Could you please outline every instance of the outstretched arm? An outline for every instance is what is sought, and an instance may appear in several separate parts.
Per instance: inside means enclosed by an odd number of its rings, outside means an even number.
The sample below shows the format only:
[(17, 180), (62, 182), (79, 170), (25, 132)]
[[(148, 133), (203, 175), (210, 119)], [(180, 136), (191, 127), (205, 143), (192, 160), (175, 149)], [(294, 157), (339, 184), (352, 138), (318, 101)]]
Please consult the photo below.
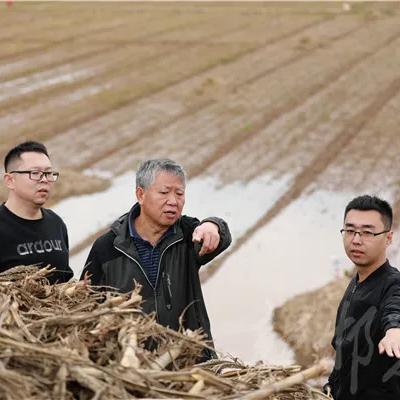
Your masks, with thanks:
[(391, 328), (386, 331), (384, 338), (380, 341), (378, 346), (380, 354), (386, 353), (389, 357), (393, 357), (400, 358), (400, 328)]
[(202, 256), (206, 254), (209, 254), (216, 250), (220, 242), (220, 238), (219, 229), (218, 225), (212, 222), (204, 222), (199, 225), (194, 229), (192, 237), (192, 241), (195, 243), (200, 243), (201, 247), (199, 252), (199, 256)]
[(201, 222), (196, 218), (186, 216), (182, 216), (181, 221), (182, 229), (183, 229), (186, 240), (196, 243), (201, 243), (200, 249), (196, 253), (197, 261), (199, 266), (207, 263), (228, 248), (232, 240), (228, 225), (223, 219), (216, 217), (210, 217), (203, 220)]
[(390, 357), (400, 358), (400, 279), (394, 279), (387, 289), (383, 299), (382, 328), (385, 333), (385, 335), (378, 345), (380, 355), (381, 354), (385, 353)]

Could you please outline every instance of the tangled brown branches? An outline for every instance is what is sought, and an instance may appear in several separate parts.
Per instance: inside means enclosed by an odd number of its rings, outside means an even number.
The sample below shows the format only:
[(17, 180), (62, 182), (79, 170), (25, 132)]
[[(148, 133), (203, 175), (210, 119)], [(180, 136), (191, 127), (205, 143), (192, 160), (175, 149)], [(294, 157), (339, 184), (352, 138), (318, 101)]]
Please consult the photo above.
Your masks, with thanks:
[[(250, 367), (235, 360), (213, 360), (206, 363), (195, 365), (207, 344), (202, 333), (182, 329), (177, 332), (157, 324), (153, 315), (143, 315), (140, 307), (141, 299), (139, 288), (129, 295), (95, 290), (84, 281), (53, 285), (49, 285), (46, 279), (49, 270), (32, 267), (17, 267), (0, 275), (0, 399), (14, 400), (27, 399), (81, 399), (103, 399), (112, 400), (142, 398), (220, 399), (321, 399), (325, 397), (304, 384), (306, 377), (299, 375), (299, 367), (293, 366), (286, 368), (261, 365)], [(292, 379), (286, 384), (285, 379)]]

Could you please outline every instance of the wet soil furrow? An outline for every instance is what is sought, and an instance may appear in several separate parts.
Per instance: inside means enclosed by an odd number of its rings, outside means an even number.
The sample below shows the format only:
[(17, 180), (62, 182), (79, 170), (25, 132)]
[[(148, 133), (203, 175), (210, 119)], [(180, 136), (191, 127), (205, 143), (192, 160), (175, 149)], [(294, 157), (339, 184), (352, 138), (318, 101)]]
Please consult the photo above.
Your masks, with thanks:
[[(141, 26), (135, 25), (134, 31), (129, 30), (131, 21), (116, 28), (122, 28), (127, 38), (114, 43), (110, 38), (119, 33), (115, 31), (109, 32), (110, 39), (102, 41), (98, 40), (98, 33), (90, 41), (90, 46), (86, 45), (81, 41), (74, 41), (72, 46), (70, 42), (64, 43), (47, 52), (46, 55), (51, 61), (40, 62), (40, 58), (43, 54), (36, 56), (38, 59), (30, 69), (25, 69), (16, 70), (11, 63), (8, 76), (4, 76), (2, 72), (7, 66), (0, 66), (0, 75), (2, 75), (2, 80), (13, 79), (47, 69), (53, 68), (63, 64), (75, 62), (81, 59), (85, 60), (85, 64), (90, 64), (89, 58), (93, 56), (100, 55), (109, 62), (111, 62), (114, 50), (122, 48), (127, 49), (133, 45), (142, 43), (146, 40), (154, 39), (172, 32), (181, 32), (188, 28), (192, 29), (197, 25), (201, 27), (204, 23), (210, 23), (198, 17), (193, 21), (183, 21), (177, 25), (174, 21), (158, 21), (161, 23), (155, 24), (153, 20), (151, 25), (141, 20)], [(97, 50), (90, 50), (86, 48), (94, 46)], [(29, 57), (30, 62), (34, 60), (34, 57)], [(51, 52), (55, 53), (51, 59)], [(85, 34), (85, 43), (88, 38)], [(203, 31), (208, 31), (205, 26)], [(80, 54), (74, 55), (74, 51)], [(168, 26), (162, 27), (163, 23)]]
[[(188, 72), (186, 76), (186, 70), (184, 76), (166, 83), (165, 86), (158, 88), (157, 87), (153, 90), (148, 90), (146, 94), (150, 95), (166, 88), (171, 85), (174, 85), (180, 82), (184, 81), (193, 75), (193, 73)], [(104, 110), (102, 110), (90, 116), (86, 116), (82, 119), (73, 119), (72, 124), (79, 124), (90, 120), (98, 117), (103, 114)], [(118, 106), (112, 109), (117, 109), (124, 106), (128, 104), (132, 101), (136, 100), (142, 96), (140, 95), (131, 97), (118, 101)], [(219, 63), (219, 59), (211, 61), (211, 66), (209, 63), (199, 71), (196, 71), (196, 74), (203, 73), (214, 66)], [(247, 50), (243, 51), (234, 51), (232, 56), (230, 56), (230, 59), (235, 59), (242, 56), (243, 54), (247, 53)], [(46, 127), (42, 128), (40, 127), (36, 130), (46, 130)], [(51, 133), (52, 134), (58, 130), (56, 127)], [(69, 127), (64, 125), (62, 129), (68, 129)], [(231, 29), (233, 30), (240, 29), (244, 29), (244, 27)], [(227, 60), (224, 61), (227, 62)]]
[[(274, 67), (261, 72), (258, 74), (246, 80), (239, 85), (238, 88), (251, 84), (280, 69), (297, 62), (310, 55), (316, 50), (321, 47), (312, 47), (308, 49), (301, 54), (292, 57), (286, 60), (280, 64)], [(338, 41), (347, 37), (359, 31), (371, 22), (365, 22), (365, 23), (355, 27), (349, 30), (350, 31), (343, 32), (331, 38), (331, 40), (327, 43), (323, 43), (322, 47), (330, 46), (333, 42)]]
[(114, 28), (118, 28), (125, 25), (127, 25), (131, 22), (114, 22), (106, 24), (103, 23), (101, 27), (96, 27), (92, 28), (82, 27), (79, 29), (74, 30), (74, 34), (60, 39), (56, 39), (52, 40), (44, 45), (39, 45), (32, 48), (21, 50), (16, 51), (11, 54), (4, 55), (0, 55), (0, 61), (5, 62), (8, 60), (23, 56), (24, 57), (29, 57), (35, 54), (42, 52), (47, 51), (57, 46), (64, 44), (68, 42), (73, 42), (82, 38), (83, 34), (86, 39), (91, 36), (99, 34), (101, 32), (106, 32)]
[(263, 115), (261, 119), (253, 124), (251, 129), (239, 131), (229, 140), (229, 149), (225, 146), (216, 148), (200, 165), (192, 170), (191, 175), (193, 177), (200, 175), (204, 170), (229, 152), (233, 150), (237, 147), (242, 146), (246, 141), (255, 136), (275, 119), (294, 110), (307, 100), (306, 99), (313, 96), (338, 80), (346, 73), (377, 53), (397, 40), (400, 36), (400, 31), (392, 35), (380, 46), (363, 54), (356, 58), (351, 60), (339, 70), (334, 71), (330, 74), (321, 82), (315, 85), (310, 84), (308, 88), (296, 97), (280, 107), (268, 111)]
[(400, 166), (400, 156), (399, 152), (400, 138), (397, 131), (400, 123), (400, 92), (391, 102), (387, 104), (377, 117), (360, 133), (358, 142), (353, 142), (341, 152), (332, 167), (319, 177), (315, 184), (325, 190), (335, 191), (344, 190), (357, 193), (387, 193), (390, 199), (398, 199), (400, 192), (399, 185), (398, 166)]
[[(31, 102), (35, 102), (36, 96), (54, 96), (67, 90), (72, 91), (73, 89), (98, 82), (106, 82), (112, 87), (112, 78), (119, 77), (122, 79), (128, 79), (132, 70), (137, 71), (161, 59), (167, 55), (173, 53), (171, 48), (167, 48), (162, 51), (154, 51), (149, 56), (136, 58), (135, 49), (133, 45), (130, 50), (129, 46), (123, 50), (124, 58), (119, 62), (113, 59), (112, 54), (99, 57), (99, 60), (89, 60), (87, 65), (83, 67), (89, 71), (90, 76), (86, 79), (80, 79), (72, 80), (69, 85), (49, 86), (40, 91), (36, 91), (30, 96), (24, 95), (23, 99), (15, 98), (16, 95), (12, 96), (12, 86), (10, 89), (10, 101), (4, 100), (2, 106), (2, 114), (9, 108), (14, 108), (16, 103), (20, 104), (23, 102), (25, 107)], [(228, 34), (237, 30), (245, 29), (248, 25), (248, 22), (238, 27), (234, 26), (231, 30), (214, 32), (212, 29), (205, 29), (202, 38), (205, 42), (208, 38), (212, 38), (216, 34)], [(163, 35), (172, 29), (170, 27), (154, 32), (154, 35)], [(190, 45), (186, 46), (183, 42), (183, 45), (174, 50), (182, 52), (184, 49), (192, 47)], [(190, 28), (190, 24), (185, 23), (175, 30), (183, 30), (185, 27)], [(90, 74), (90, 65), (92, 65), (94, 71)], [(107, 60), (105, 65), (101, 64), (102, 59), (104, 63), (104, 58)], [(135, 44), (134, 40), (131, 45)], [(133, 53), (130, 54), (129, 50)]]
[[(176, 117), (172, 117), (168, 115), (166, 119), (158, 125), (153, 124), (149, 127), (149, 123), (146, 121), (142, 130), (143, 131), (136, 134), (135, 129), (132, 129), (132, 133), (128, 139), (118, 143), (119, 144), (111, 143), (107, 147), (114, 146), (117, 152), (122, 142), (125, 146), (135, 142), (138, 135), (142, 136), (146, 136), (153, 133), (157, 132), (161, 127), (165, 127), (172, 123), (176, 122), (179, 118), (183, 118), (191, 114), (192, 110), (198, 112), (202, 109), (208, 105), (201, 97), (199, 100), (192, 104), (189, 104), (187, 108), (180, 114)], [(96, 154), (93, 158), (89, 157), (89, 161), (85, 155), (85, 160), (82, 165), (86, 166), (90, 166), (90, 163), (96, 161), (99, 159), (103, 158), (101, 154)], [(176, 87), (177, 92), (179, 89), (180, 96), (183, 96), (185, 92), (189, 94), (192, 89), (190, 87), (182, 85), (182, 88), (179, 86)], [(239, 82), (244, 78), (239, 73), (240, 65), (234, 67), (239, 70), (233, 76), (237, 78), (232, 80), (234, 82)], [(106, 133), (107, 123), (102, 123), (102, 132), (97, 131), (95, 136), (101, 135)], [(159, 97), (163, 95), (163, 93), (157, 93), (153, 96), (156, 103), (160, 102)], [(108, 129), (113, 129), (114, 132), (118, 132), (118, 128), (116, 125), (108, 127)], [(304, 32), (305, 30), (310, 28), (310, 24), (307, 24), (307, 28), (302, 29), (300, 32)], [(119, 121), (124, 121), (123, 115), (118, 118)], [(87, 128), (83, 127), (86, 132), (90, 129), (90, 125), (89, 124)], [(107, 155), (109, 156), (113, 153), (111, 151), (107, 151)], [(209, 99), (208, 104), (212, 104), (215, 102)], [(132, 118), (135, 114), (135, 109), (132, 109), (133, 113)], [(197, 78), (190, 77), (192, 81)], [(300, 33), (296, 29), (296, 34)], [(317, 21), (317, 25), (321, 24)], [(234, 91), (235, 84), (232, 89)], [(164, 106), (168, 107), (168, 103)], [(232, 72), (229, 76), (232, 77)], [(167, 96), (167, 91), (164, 95)], [(172, 92), (170, 93), (175, 96)], [(229, 68), (229, 65), (226, 66)], [(139, 108), (139, 102), (138, 105)]]
[[(166, 82), (159, 82), (148, 79), (143, 81), (141, 85), (134, 88), (133, 95), (129, 91), (127, 96), (124, 92), (119, 99), (111, 96), (105, 100), (110, 100), (115, 104), (110, 104), (109, 101), (101, 101), (102, 94), (99, 99), (90, 109), (83, 106), (85, 101), (81, 101), (83, 108), (77, 104), (75, 109), (70, 110), (66, 119), (54, 121), (51, 128), (46, 120), (41, 119), (42, 126), (33, 128), (32, 124), (23, 128), (21, 133), (13, 132), (14, 137), (10, 137), (10, 140), (15, 141), (16, 137), (23, 138), (26, 133), (39, 140), (43, 140), (58, 133), (102, 116), (106, 110), (117, 110), (142, 97), (153, 94), (167, 88), (168, 86), (176, 84), (185, 80), (191, 75), (191, 72), (183, 71), (182, 73), (178, 73), (174, 76), (168, 77)], [(200, 67), (199, 73), (210, 68), (209, 63), (219, 63), (213, 60), (210, 61), (204, 60), (205, 65)], [(7, 132), (3, 130), (2, 138), (6, 141)], [(12, 108), (12, 104), (8, 104), (1, 108)], [(125, 79), (122, 76), (116, 79), (121, 79), (121, 85)], [(126, 90), (126, 83), (119, 89)], [(47, 113), (47, 118), (53, 115)], [(154, 59), (160, 59), (156, 55)], [(183, 54), (184, 49), (180, 50)], [(95, 80), (99, 79), (98, 75)], [(80, 86), (79, 82), (76, 86)], [(18, 103), (21, 104), (21, 99)], [(2, 130), (5, 128), (2, 125)], [(35, 99), (35, 96), (31, 98)]]
[[(180, 119), (185, 118), (194, 113), (198, 113), (207, 107), (217, 102), (217, 100), (209, 99), (208, 100), (200, 99), (198, 103), (190, 106), (181, 113), (165, 120), (160, 124), (145, 128), (137, 134), (133, 134), (130, 138), (121, 142), (115, 143), (108, 146), (104, 153), (99, 152), (89, 157), (85, 157), (85, 161), (79, 164), (79, 168), (88, 168), (93, 164), (107, 157), (111, 156), (120, 149), (122, 143), (125, 146), (132, 146), (140, 136), (145, 136), (148, 138), (157, 133), (161, 128), (165, 128), (175, 123)], [(302, 29), (295, 30), (293, 33), (294, 36), (309, 29), (310, 27), (314, 27), (320, 25), (322, 21), (312, 23), (308, 24)], [(230, 91), (234, 91), (237, 87), (242, 86), (238, 76), (238, 83), (231, 86)], [(263, 48), (280, 40), (274, 39), (269, 41), (268, 45), (261, 47)], [(281, 39), (290, 37), (293, 35), (283, 35)], [(285, 64), (285, 62), (272, 69), (274, 70)], [(351, 29), (352, 33), (356, 29)], [(335, 36), (332, 40), (336, 40)], [(311, 51), (306, 53), (309, 55)], [(341, 38), (344, 35), (340, 35)], [(260, 49), (255, 50), (259, 51)]]
[[(333, 62), (337, 53), (342, 52), (342, 48), (352, 46), (371, 31), (367, 30), (362, 34), (348, 40), (337, 42), (332, 49), (324, 49), (308, 59), (300, 65), (296, 63), (288, 70), (280, 71), (279, 76), (290, 75), (290, 85), (280, 87), (280, 80), (278, 76), (273, 76), (262, 84), (255, 84), (244, 92), (246, 103), (243, 109), (235, 109), (238, 95), (240, 100), (241, 93), (224, 97), (224, 103), (198, 114), (167, 129), (162, 129), (157, 136), (162, 140), (162, 144), (143, 137), (131, 148), (123, 148), (118, 154), (118, 159), (124, 159), (123, 163), (114, 164), (111, 159), (95, 166), (107, 170), (111, 169), (117, 174), (127, 168), (134, 168), (139, 160), (148, 157), (151, 149), (164, 156), (169, 156), (181, 160), (185, 160), (185, 152), (189, 152), (194, 155), (185, 163), (189, 171), (203, 164), (203, 159), (208, 157), (211, 151), (209, 143), (213, 143), (212, 149), (221, 148), (226, 149), (228, 155), (232, 137), (239, 129), (241, 134), (245, 135), (251, 130), (246, 127), (247, 122), (252, 129), (264, 111), (286, 106), (287, 102), (300, 99), (315, 85), (329, 87), (329, 80), (332, 73), (339, 71), (348, 64), (350, 58), (355, 59), (370, 52), (370, 47), (374, 48), (386, 49), (382, 46), (391, 30), (398, 33), (398, 25), (391, 23), (390, 28), (385, 23), (375, 26), (373, 32), (386, 32), (386, 37), (379, 34), (373, 42), (357, 49), (355, 53), (347, 53), (340, 62)], [(326, 63), (323, 71), (318, 75), (307, 81), (303, 80), (304, 72), (312, 68), (317, 69), (320, 62), (327, 58), (332, 59), (331, 63)], [(390, 49), (380, 56), (374, 57), (374, 62), (379, 64), (379, 59), (386, 57), (395, 46), (393, 44)], [(351, 75), (345, 74), (346, 79), (350, 84), (352, 79), (357, 79), (357, 71), (351, 70)], [(334, 85), (336, 90), (346, 91), (346, 87)], [(256, 164), (251, 160), (253, 166), (262, 165), (262, 160), (258, 160)], [(374, 68), (383, 68), (386, 63), (382, 62)], [(282, 114), (278, 121), (287, 119), (286, 114)], [(369, 58), (361, 65), (365, 70)], [(324, 100), (330, 104), (329, 96), (325, 96)], [(243, 158), (247, 158), (252, 153), (247, 153)], [(248, 139), (250, 143), (253, 137), (259, 137), (255, 135)], [(239, 161), (244, 156), (239, 154)], [(263, 97), (262, 93), (269, 93)], [(350, 95), (357, 96), (357, 92)], [(285, 91), (290, 91), (289, 96)], [(196, 131), (196, 135), (191, 134)], [(215, 170), (220, 171), (219, 167)]]
[(89, 26), (90, 24), (94, 25), (96, 23), (87, 15), (64, 15), (63, 18), (58, 18), (50, 14), (43, 14), (39, 17), (33, 12), (29, 12), (22, 14), (20, 10), (18, 10), (9, 14), (9, 18), (5, 21), (0, 23), (0, 39), (1, 43), (5, 43), (23, 39), (23, 47), (28, 43), (33, 43), (41, 41), (38, 38), (47, 34), (51, 37), (51, 33), (55, 31), (65, 32), (67, 34), (71, 27), (75, 24), (78, 26)]
[(341, 151), (348, 146), (351, 141), (356, 140), (358, 134), (369, 122), (375, 118), (382, 109), (400, 90), (400, 78), (397, 78), (388, 85), (384, 90), (377, 94), (375, 98), (363, 111), (356, 115), (350, 124), (330, 141), (324, 149), (311, 161), (309, 165), (304, 167), (301, 173), (295, 177), (290, 187), (258, 221), (258, 222), (245, 232), (237, 241), (228, 252), (223, 255), (214, 266), (206, 271), (201, 278), (203, 282), (210, 278), (219, 268), (224, 260), (232, 253), (236, 251), (248, 241), (259, 229), (267, 224), (283, 210), (303, 194), (306, 190), (317, 178), (322, 173), (330, 166)]
[[(72, 42), (83, 45), (88, 42), (95, 43), (104, 34), (104, 40), (114, 36), (122, 28), (121, 37), (125, 36), (124, 43), (127, 42), (126, 36), (130, 33), (125, 31), (133, 25), (139, 31), (145, 31), (150, 28), (160, 31), (159, 33), (168, 32), (168, 29), (160, 29), (158, 25), (170, 24), (182, 18), (182, 25), (188, 25), (187, 16), (186, 20), (178, 13), (174, 15), (170, 19), (166, 19), (162, 13), (154, 15), (151, 13), (134, 13), (119, 14), (108, 17), (93, 21), (93, 15), (83, 14), (84, 21), (77, 21), (76, 15), (72, 15), (70, 21), (64, 16), (58, 20), (54, 21), (54, 17), (50, 18), (50, 23), (55, 25), (49, 27), (45, 25), (45, 20), (39, 18), (41, 29), (39, 32), (41, 36), (36, 39), (31, 32), (28, 37), (19, 37), (19, 35), (14, 35), (10, 37), (14, 42), (11, 47), (12, 50), (24, 46), (14, 44), (16, 40), (21, 40), (25, 43), (38, 43), (49, 42), (44, 45), (19, 51), (12, 53), (7, 56), (0, 54), (0, 61), (23, 56), (31, 56), (36, 53), (40, 53), (51, 49), (57, 46)], [(192, 19), (196, 20), (203, 18), (194, 15)], [(7, 47), (7, 40), (2, 48), (3, 52)], [(26, 29), (21, 32), (26, 35)], [(65, 29), (63, 29), (63, 24), (65, 24)], [(75, 26), (72, 31), (71, 26)], [(74, 32), (71, 36), (70, 32)]]

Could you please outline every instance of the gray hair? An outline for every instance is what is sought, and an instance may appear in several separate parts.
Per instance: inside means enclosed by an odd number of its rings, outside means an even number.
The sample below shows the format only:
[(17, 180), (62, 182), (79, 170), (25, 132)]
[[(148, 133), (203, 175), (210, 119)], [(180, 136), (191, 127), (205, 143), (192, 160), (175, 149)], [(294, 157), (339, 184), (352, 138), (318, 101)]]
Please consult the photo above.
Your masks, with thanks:
[(158, 173), (163, 171), (180, 177), (184, 185), (186, 180), (186, 174), (182, 166), (173, 161), (169, 159), (151, 159), (153, 160), (148, 160), (141, 163), (138, 170), (136, 174), (136, 187), (140, 187), (146, 189), (153, 183)]

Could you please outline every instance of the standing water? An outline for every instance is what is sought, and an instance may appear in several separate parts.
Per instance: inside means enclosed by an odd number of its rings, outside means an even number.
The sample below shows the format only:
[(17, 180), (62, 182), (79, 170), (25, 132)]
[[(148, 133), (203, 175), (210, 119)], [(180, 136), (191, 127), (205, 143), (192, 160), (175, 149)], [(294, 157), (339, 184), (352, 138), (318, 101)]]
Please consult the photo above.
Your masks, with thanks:
[[(216, 346), (221, 353), (229, 353), (248, 362), (262, 360), (271, 363), (288, 363), (293, 361), (293, 352), (273, 331), (271, 319), (275, 308), (298, 293), (317, 288), (338, 276), (349, 266), (342, 249), (339, 231), (341, 227), (344, 206), (355, 195), (318, 191), (299, 198), (286, 207), (272, 220), (260, 229), (239, 248), (227, 257), (214, 275), (203, 286), (205, 300), (207, 304)], [(290, 176), (275, 181), (267, 174), (246, 184), (234, 183), (223, 186), (214, 178), (195, 178), (188, 183), (186, 198), (185, 213), (200, 218), (211, 216), (220, 216), (228, 222), (233, 236), (233, 248), (240, 238), (269, 210), (285, 191), (291, 180)], [(134, 203), (134, 174), (127, 174), (116, 179), (111, 187), (103, 192), (64, 200), (55, 207), (55, 211), (64, 218), (69, 230), (71, 248), (127, 211)], [(70, 259), (75, 276), (79, 277), (90, 247)]]

